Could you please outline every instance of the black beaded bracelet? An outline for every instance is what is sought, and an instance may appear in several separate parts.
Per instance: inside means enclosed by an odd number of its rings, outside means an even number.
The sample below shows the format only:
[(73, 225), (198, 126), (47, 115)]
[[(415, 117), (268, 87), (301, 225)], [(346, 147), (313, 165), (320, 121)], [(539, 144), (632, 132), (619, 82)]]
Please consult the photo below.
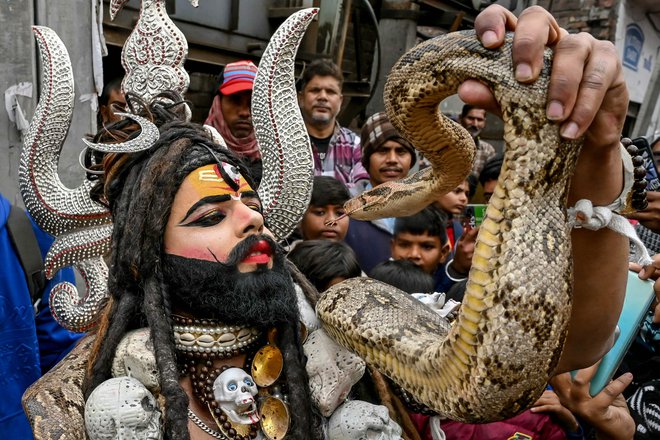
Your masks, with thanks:
[(643, 156), (636, 145), (634, 145), (631, 139), (627, 138), (622, 138), (621, 143), (631, 157), (634, 168), (633, 172), (634, 182), (631, 191), (631, 204), (632, 208), (638, 211), (644, 210), (648, 207), (647, 194), (646, 189), (648, 182), (645, 177), (647, 172), (644, 162)]

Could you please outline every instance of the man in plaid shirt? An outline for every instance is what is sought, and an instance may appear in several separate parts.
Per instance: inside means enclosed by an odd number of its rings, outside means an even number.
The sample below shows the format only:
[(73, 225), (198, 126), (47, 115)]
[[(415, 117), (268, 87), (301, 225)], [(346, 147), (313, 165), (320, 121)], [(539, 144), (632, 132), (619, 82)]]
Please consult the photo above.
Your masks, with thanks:
[(314, 155), (315, 174), (334, 177), (339, 180), (352, 190), (357, 187), (363, 187), (368, 181), (369, 175), (361, 163), (362, 154), (360, 147), (360, 138), (350, 130), (339, 125), (336, 118), (340, 110), (343, 98), (342, 94), (343, 76), (340, 69), (333, 63), (327, 60), (317, 60), (307, 66), (301, 77), (298, 98), (299, 104), (310, 138)]
[(487, 161), (493, 157), (496, 153), (494, 147), (490, 144), (479, 139), (479, 135), (485, 127), (486, 121), (486, 110), (467, 104), (463, 106), (459, 121), (464, 128), (466, 128), (473, 138), (476, 145), (476, 152), (471, 172), (474, 176), (478, 177)]

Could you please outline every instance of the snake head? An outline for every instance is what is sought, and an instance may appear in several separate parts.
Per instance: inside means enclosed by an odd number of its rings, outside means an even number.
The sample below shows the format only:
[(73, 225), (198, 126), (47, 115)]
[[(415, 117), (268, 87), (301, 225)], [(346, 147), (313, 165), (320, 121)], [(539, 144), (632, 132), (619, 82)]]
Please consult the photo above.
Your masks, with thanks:
[(387, 182), (369, 190), (364, 192), (359, 195), (352, 198), (344, 203), (345, 214), (333, 221), (336, 221), (343, 217), (348, 216), (357, 220), (372, 220), (380, 218), (389, 217), (389, 211), (390, 195), (394, 192), (392, 187)]

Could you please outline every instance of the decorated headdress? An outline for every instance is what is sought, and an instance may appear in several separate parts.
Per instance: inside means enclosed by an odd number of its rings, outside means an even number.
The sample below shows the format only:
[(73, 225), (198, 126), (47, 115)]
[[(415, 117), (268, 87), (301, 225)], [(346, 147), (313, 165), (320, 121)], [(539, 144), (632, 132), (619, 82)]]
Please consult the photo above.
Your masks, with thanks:
[[(95, 325), (100, 311), (106, 302), (108, 269), (102, 258), (109, 250), (112, 227), (110, 212), (89, 197), (94, 182), (87, 179), (75, 189), (66, 188), (58, 177), (57, 168), (61, 148), (72, 118), (74, 95), (72, 68), (67, 51), (62, 42), (51, 29), (35, 25), (34, 30), (41, 56), (41, 96), (24, 143), (20, 169), (20, 189), (27, 209), (42, 229), (57, 237), (46, 258), (46, 277), (52, 277), (60, 268), (72, 265), (77, 268), (87, 283), (87, 293), (83, 299), (71, 283), (60, 283), (51, 290), (50, 305), (54, 316), (61, 325), (73, 331), (84, 331)], [(294, 61), (295, 53), (306, 28), (317, 13), (317, 9), (306, 9), (293, 14), (276, 31), (264, 53), (254, 83), (252, 110), (256, 135), (262, 154), (264, 171), (259, 193), (267, 226), (276, 238), (283, 239), (289, 235), (302, 217), (311, 196), (313, 165), (310, 143), (295, 97)], [(136, 94), (146, 102), (157, 99), (162, 92), (170, 90), (183, 95), (189, 84), (189, 78), (183, 67), (187, 54), (187, 41), (167, 15), (164, 0), (143, 0), (138, 21), (122, 52), (122, 63), (127, 73), (122, 83), (123, 92)], [(122, 117), (132, 119), (141, 126), (140, 135), (121, 143), (105, 144), (86, 142), (87, 147), (101, 152), (136, 153), (149, 149), (159, 137), (158, 128), (136, 109), (135, 113), (118, 113)], [(115, 17), (127, 0), (112, 0), (110, 6), (111, 19)], [(223, 144), (222, 139), (209, 127), (215, 142)], [(191, 0), (192, 6), (197, 6), (197, 0)], [(158, 57), (146, 55), (158, 53)]]

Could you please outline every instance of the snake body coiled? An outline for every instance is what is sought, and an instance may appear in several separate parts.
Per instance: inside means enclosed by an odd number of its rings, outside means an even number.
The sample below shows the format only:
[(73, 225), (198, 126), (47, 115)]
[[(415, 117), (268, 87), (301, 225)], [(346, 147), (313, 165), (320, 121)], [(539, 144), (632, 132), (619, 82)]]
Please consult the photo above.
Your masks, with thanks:
[(401, 292), (393, 292), (372, 280), (350, 280), (327, 291), (317, 304), (317, 312), (328, 332), (339, 342), (358, 353), (427, 406), (446, 417), (474, 424), (507, 418), (529, 407), (541, 395), (561, 356), (571, 309), (572, 268), (570, 235), (565, 206), (569, 183), (580, 149), (580, 142), (563, 142), (558, 133), (558, 126), (548, 121), (545, 112), (551, 53), (546, 51), (541, 79), (530, 85), (518, 84), (513, 75), (510, 34), (503, 48), (492, 50), (485, 49), (471, 31), (440, 36), (419, 45), (403, 56), (390, 72), (385, 91), (386, 112), (395, 127), (432, 162), (432, 167), (399, 182), (388, 182), (348, 202), (346, 207), (351, 216), (361, 219), (409, 215), (456, 187), (469, 172), (475, 144), (461, 126), (438, 113), (440, 100), (457, 92), (458, 86), (470, 77), (489, 85), (502, 110), (506, 148), (501, 174), (478, 235), (467, 288), (458, 319), (448, 332), (448, 325)]

